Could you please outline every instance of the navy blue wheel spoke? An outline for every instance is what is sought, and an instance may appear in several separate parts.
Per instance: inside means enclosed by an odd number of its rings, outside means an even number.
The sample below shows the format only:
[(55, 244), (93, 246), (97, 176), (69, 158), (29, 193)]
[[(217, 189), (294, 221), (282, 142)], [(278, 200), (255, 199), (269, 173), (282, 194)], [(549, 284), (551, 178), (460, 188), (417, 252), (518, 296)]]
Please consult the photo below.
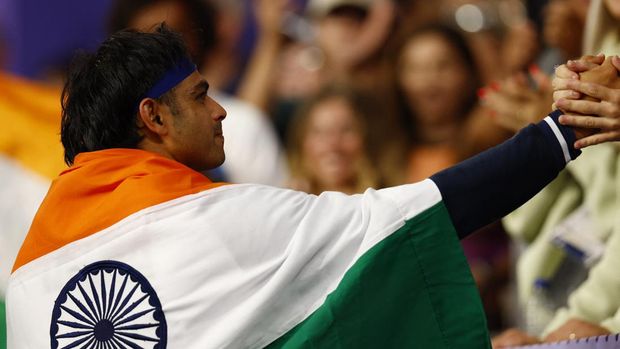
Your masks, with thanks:
[(151, 323), (153, 324), (137, 324), (120, 327), (115, 328), (116, 331), (133, 330), (139, 330), (143, 329), (156, 327), (160, 325), (156, 323)]
[(112, 277), (111, 285), (110, 290), (109, 303), (107, 306), (107, 310), (105, 314), (104, 313), (104, 318), (108, 319), (109, 314), (112, 306), (115, 290), (115, 284), (117, 271), (118, 270), (114, 269)]
[(123, 298), (124, 290), (126, 286), (127, 280), (129, 276), (129, 274), (125, 274), (125, 276), (122, 284), (116, 299), (113, 307), (111, 310), (110, 314), (112, 314), (108, 317), (112, 317), (114, 314), (121, 299)]
[(83, 346), (79, 349), (87, 349), (91, 348), (93, 343), (95, 340), (94, 336), (91, 336), (89, 341)]
[(60, 308), (68, 313), (75, 318), (91, 325), (94, 326), (94, 323), (89, 320), (77, 312), (73, 310), (61, 305)]
[(71, 349), (76, 347), (89, 340), (89, 339), (92, 340), (95, 338), (91, 335), (75, 341), (61, 348), (62, 349)]
[(95, 301), (97, 308), (98, 319), (100, 320), (103, 319), (103, 313), (101, 307), (100, 299), (98, 293), (94, 284), (92, 278), (91, 274), (89, 272), (88, 277), (88, 278), (91, 289), (93, 293), (93, 297)]
[(118, 348), (122, 349), (126, 349), (127, 347), (116, 338), (114, 337), (113, 336), (112, 341)]
[(146, 294), (144, 295), (136, 301), (134, 302), (128, 307), (119, 315), (117, 317), (113, 318), (112, 323), (113, 321), (121, 319), (133, 310), (144, 301), (144, 300), (150, 295)]
[(111, 338), (108, 342), (109, 347), (112, 349), (118, 349), (118, 347), (113, 340), (113, 338)]
[(100, 271), (101, 279), (102, 299), (102, 319), (105, 319), (106, 308), (107, 304), (106, 295), (107, 295), (106, 290), (104, 278), (105, 271), (103, 269), (101, 270)]
[(86, 293), (86, 292), (80, 283), (78, 283), (77, 286), (86, 302), (88, 306), (91, 310), (93, 315), (94, 315), (96, 322), (100, 320), (100, 319), (97, 314), (97, 312), (91, 299)]
[(73, 331), (75, 332), (70, 332), (59, 335), (56, 336), (57, 339), (70, 338), (74, 338), (82, 336), (89, 335), (93, 332), (91, 331)]
[(64, 325), (68, 327), (82, 329), (92, 329), (95, 328), (91, 325), (87, 325), (80, 323), (68, 321), (65, 321), (59, 320), (58, 323)]
[(91, 314), (91, 313), (82, 302), (79, 301), (75, 296), (70, 293), (68, 293), (68, 295), (72, 300), (85, 315), (93, 321), (93, 323), (96, 323), (97, 321), (94, 314)]
[(111, 317), (112, 320), (113, 318), (112, 322), (114, 322), (114, 320), (120, 312), (122, 312), (129, 301), (132, 297), (139, 285), (140, 284), (135, 284), (131, 291), (129, 293), (124, 299), (120, 306)]
[(137, 313), (123, 319), (118, 319), (122, 321), (118, 321), (113, 324), (115, 327), (130, 322), (139, 318), (155, 310), (155, 308), (151, 308)]
[(134, 339), (145, 341), (157, 342), (158, 340), (157, 338), (153, 338), (143, 335), (135, 333), (127, 332), (116, 331), (115, 334), (122, 336), (123, 336)]
[(126, 345), (133, 349), (145, 349), (140, 346), (126, 339), (119, 336), (120, 337), (114, 337), (116, 338), (122, 342)]

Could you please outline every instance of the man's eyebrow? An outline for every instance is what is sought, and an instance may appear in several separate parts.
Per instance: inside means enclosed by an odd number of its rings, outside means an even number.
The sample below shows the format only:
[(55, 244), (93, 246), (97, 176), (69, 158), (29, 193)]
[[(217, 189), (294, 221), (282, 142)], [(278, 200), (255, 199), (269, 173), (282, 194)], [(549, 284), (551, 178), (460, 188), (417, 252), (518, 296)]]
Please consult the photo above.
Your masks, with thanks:
[(209, 89), (209, 85), (207, 81), (203, 80), (202, 80), (197, 84), (190, 90), (190, 94), (194, 95), (198, 95), (204, 92), (205, 94)]

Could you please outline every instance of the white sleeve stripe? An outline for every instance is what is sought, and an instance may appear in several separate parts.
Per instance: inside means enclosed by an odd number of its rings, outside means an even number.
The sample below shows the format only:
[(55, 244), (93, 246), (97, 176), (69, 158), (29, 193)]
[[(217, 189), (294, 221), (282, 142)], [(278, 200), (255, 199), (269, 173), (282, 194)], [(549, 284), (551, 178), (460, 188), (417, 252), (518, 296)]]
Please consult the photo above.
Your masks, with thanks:
[(567, 143), (564, 137), (558, 127), (555, 123), (551, 117), (547, 116), (544, 120), (549, 126), (556, 137), (561, 147), (564, 157), (566, 163), (569, 163), (571, 161), (571, 157), (569, 151)]

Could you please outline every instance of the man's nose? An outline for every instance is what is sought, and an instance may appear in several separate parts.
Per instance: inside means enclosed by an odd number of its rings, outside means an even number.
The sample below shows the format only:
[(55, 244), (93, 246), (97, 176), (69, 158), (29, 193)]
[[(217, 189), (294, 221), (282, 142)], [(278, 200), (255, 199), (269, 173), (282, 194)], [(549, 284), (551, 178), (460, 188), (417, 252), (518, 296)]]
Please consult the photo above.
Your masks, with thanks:
[(217, 121), (221, 121), (225, 119), (227, 115), (227, 113), (225, 109), (216, 101), (212, 99), (213, 104), (214, 102), (214, 107), (213, 118)]

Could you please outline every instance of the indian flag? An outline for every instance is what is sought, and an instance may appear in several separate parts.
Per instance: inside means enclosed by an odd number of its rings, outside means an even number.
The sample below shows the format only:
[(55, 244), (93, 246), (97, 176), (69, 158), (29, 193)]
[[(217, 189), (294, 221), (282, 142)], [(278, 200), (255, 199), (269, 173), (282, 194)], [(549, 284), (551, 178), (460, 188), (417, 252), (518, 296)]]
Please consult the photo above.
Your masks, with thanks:
[(0, 199), (0, 348), (6, 348), (6, 340), (4, 306), (4, 298), (8, 280), (16, 255), (36, 212), (48, 189), (51, 179), (55, 177), (65, 168), (59, 136), (60, 106), (60, 93), (58, 89), (46, 86), (0, 72), (0, 146)]
[(78, 155), (75, 164), (54, 181), (35, 218), (17, 258), (7, 291), (8, 340), (10, 348), (433, 348), (490, 348), (483, 310), (456, 233), (438, 187), (432, 180), (350, 196), (330, 191), (318, 196), (260, 185), (211, 183), (206, 177), (174, 161), (144, 151), (132, 149), (111, 149)]

